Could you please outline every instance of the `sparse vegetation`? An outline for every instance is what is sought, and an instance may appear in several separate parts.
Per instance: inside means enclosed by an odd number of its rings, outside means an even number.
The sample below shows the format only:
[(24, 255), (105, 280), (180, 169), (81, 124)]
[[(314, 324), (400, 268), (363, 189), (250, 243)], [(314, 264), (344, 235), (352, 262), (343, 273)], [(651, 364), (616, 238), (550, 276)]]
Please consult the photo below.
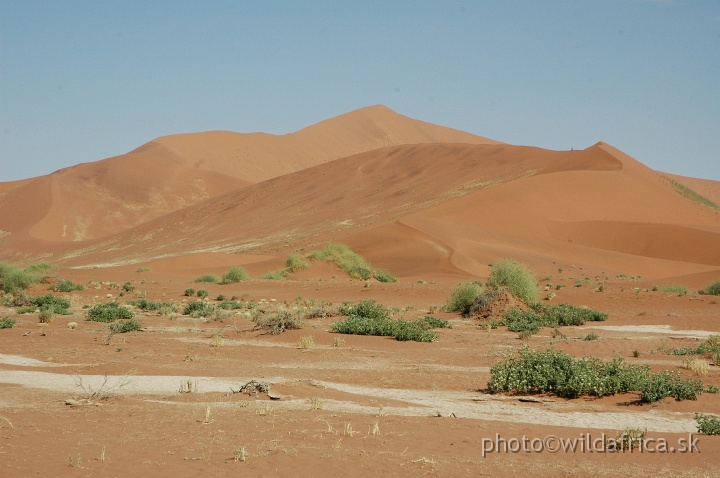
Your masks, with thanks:
[(696, 347), (682, 347), (667, 351), (672, 355), (683, 356), (689, 355), (716, 354), (720, 353), (720, 335), (712, 335), (702, 342)]
[(29, 297), (22, 295), (16, 295), (11, 305), (15, 306), (18, 314), (33, 313), (39, 309), (46, 319), (51, 319), (53, 313), (64, 315), (71, 315), (72, 313), (68, 310), (71, 305), (70, 301), (66, 299), (56, 297), (50, 294), (42, 296)]
[(188, 315), (194, 317), (210, 317), (216, 309), (215, 305), (200, 301), (192, 301), (186, 305), (183, 311), (183, 315)]
[(261, 279), (270, 280), (281, 280), (285, 278), (289, 270), (285, 269), (277, 269), (279, 270), (272, 271), (265, 274), (260, 277)]
[(184, 291), (184, 295), (188, 297), (190, 297), (194, 295), (195, 293), (195, 289), (193, 288), (188, 288)]
[(109, 324), (109, 328), (110, 332), (114, 334), (121, 333), (125, 333), (135, 331), (140, 331), (142, 328), (141, 324), (134, 319), (127, 320), (121, 320), (121, 321)]
[(129, 304), (134, 306), (144, 311), (156, 311), (163, 315), (168, 315), (171, 313), (177, 312), (177, 307), (173, 304), (168, 302), (154, 301), (149, 301), (145, 299), (140, 299), (138, 300), (134, 300), (128, 301)]
[(699, 204), (709, 207), (713, 209), (720, 210), (720, 206), (686, 186), (679, 182), (672, 179), (668, 178), (675, 190), (677, 192), (683, 196)]
[(86, 316), (87, 320), (91, 321), (108, 323), (120, 319), (134, 319), (134, 313), (129, 309), (120, 305), (115, 302), (109, 302), (111, 303), (98, 304), (87, 311)]
[(607, 314), (587, 308), (577, 307), (567, 304), (560, 304), (553, 306), (548, 306), (536, 305), (534, 309), (530, 309), (526, 311), (522, 311), (517, 308), (513, 308), (503, 316), (503, 324), (507, 326), (510, 331), (534, 334), (543, 328), (548, 327), (556, 328), (561, 326), (582, 325), (588, 321), (603, 321), (607, 319)]
[(533, 304), (537, 302), (539, 291), (538, 285), (532, 272), (528, 269), (526, 265), (510, 260), (502, 260), (495, 264), (489, 277), (486, 286), (489, 288), (507, 287), (513, 295), (528, 304)]
[(683, 285), (679, 285), (675, 284), (677, 285), (669, 285), (661, 287), (660, 290), (661, 292), (670, 293), (676, 293), (680, 295), (687, 295), (690, 291), (688, 287)]
[(255, 325), (254, 330), (263, 330), (272, 335), (280, 334), (286, 330), (300, 329), (303, 327), (303, 323), (296, 313), (284, 307), (280, 307), (275, 310), (262, 311), (258, 311), (253, 318)]
[(31, 286), (44, 280), (47, 276), (46, 272), (53, 267), (45, 263), (38, 264), (21, 269), (6, 263), (0, 263), (0, 290), (6, 293), (14, 293), (28, 288)]
[(488, 387), (492, 392), (519, 393), (552, 393), (565, 398), (576, 398), (584, 395), (603, 396), (624, 392), (639, 391), (641, 395), (641, 401), (647, 403), (655, 402), (671, 396), (678, 400), (694, 399), (705, 390), (701, 381), (691, 379), (683, 380), (678, 372), (665, 371), (651, 374), (649, 366), (638, 366), (626, 364), (623, 359), (619, 357), (607, 362), (594, 357), (588, 357), (577, 359), (561, 351), (548, 350), (544, 351), (535, 351), (526, 346), (510, 354), (491, 368), (491, 377)]
[(326, 246), (325, 249), (311, 252), (308, 257), (312, 259), (321, 260), (332, 262), (339, 266), (342, 270), (352, 277), (360, 279), (367, 280), (373, 277), (382, 282), (395, 282), (398, 280), (393, 276), (385, 271), (375, 269), (361, 256), (344, 244), (331, 243)]
[(307, 259), (298, 253), (290, 254), (286, 260), (285, 265), (286, 268), (289, 273), (293, 273), (298, 271), (307, 269), (309, 267), (309, 263)]
[(718, 280), (709, 285), (705, 290), (705, 294), (716, 296), (720, 296), (720, 280)]
[(209, 295), (209, 291), (204, 289), (202, 289), (197, 291), (197, 297), (202, 298), (207, 298)]
[(8, 318), (10, 317), (5, 317), (1, 319), (0, 320), (0, 329), (7, 329), (14, 328), (16, 321), (13, 319)]
[(301, 349), (311, 349), (314, 345), (314, 340), (313, 336), (304, 336), (299, 339), (298, 347)]
[(346, 304), (340, 307), (340, 312), (348, 318), (330, 325), (334, 332), (345, 334), (384, 336), (396, 338), (396, 340), (403, 341), (434, 342), (437, 338), (437, 333), (433, 329), (440, 325), (446, 326), (448, 322), (433, 318), (429, 320), (425, 317), (412, 321), (392, 319), (392, 312), (389, 308), (370, 300), (364, 300), (357, 304)]
[(234, 266), (224, 273), (221, 284), (227, 284), (236, 283), (249, 280), (249, 277), (245, 269), (239, 266)]
[(459, 284), (453, 288), (447, 301), (441, 309), (446, 312), (458, 312), (467, 313), (474, 300), (481, 294), (481, 288), (477, 282), (469, 282)]
[(198, 283), (217, 283), (221, 280), (219, 276), (215, 274), (205, 274), (193, 280), (193, 282)]
[(61, 279), (55, 284), (50, 287), (50, 290), (54, 292), (70, 292), (84, 290), (87, 288), (83, 285), (74, 283), (70, 280), (65, 280)]
[(695, 419), (697, 423), (698, 431), (704, 434), (709, 435), (720, 435), (720, 419), (713, 415), (707, 415), (696, 413), (695, 415)]

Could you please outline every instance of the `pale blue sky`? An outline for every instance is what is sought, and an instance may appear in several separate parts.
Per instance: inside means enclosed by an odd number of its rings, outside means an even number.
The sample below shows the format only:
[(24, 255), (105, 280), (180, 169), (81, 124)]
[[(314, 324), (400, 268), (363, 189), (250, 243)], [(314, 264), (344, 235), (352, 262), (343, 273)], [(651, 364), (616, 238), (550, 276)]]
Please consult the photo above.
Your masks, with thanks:
[(234, 1), (66, 1), (0, 0), (0, 181), (43, 175), (66, 166), (123, 154), (160, 135), (218, 129), (246, 132), (289, 133), (324, 119), (368, 105), (384, 104), (404, 115), (512, 143), (556, 149), (582, 148), (604, 140), (657, 170), (720, 180), (720, 0), (416, 1)]

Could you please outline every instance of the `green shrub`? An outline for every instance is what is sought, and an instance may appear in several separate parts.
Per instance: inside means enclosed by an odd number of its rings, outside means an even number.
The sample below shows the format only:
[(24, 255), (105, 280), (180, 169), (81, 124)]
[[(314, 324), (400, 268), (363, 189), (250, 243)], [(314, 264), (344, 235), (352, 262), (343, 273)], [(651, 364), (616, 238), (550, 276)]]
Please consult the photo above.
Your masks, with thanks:
[(283, 280), (286, 276), (288, 272), (288, 269), (284, 268), (278, 270), (272, 271), (265, 274), (260, 277), (261, 279), (270, 280)]
[(187, 288), (184, 293), (185, 296), (190, 297), (194, 295), (195, 293), (195, 289), (193, 288)]
[(39, 320), (42, 323), (49, 323), (52, 319), (54, 313), (54, 309), (53, 306), (45, 306), (41, 308), (40, 307)]
[(236, 283), (249, 280), (249, 277), (245, 269), (239, 266), (234, 266), (224, 273), (221, 284), (225, 284)]
[(167, 302), (154, 301), (149, 301), (145, 299), (138, 300), (134, 300), (128, 301), (129, 304), (139, 308), (144, 311), (162, 311), (177, 312), (177, 308), (174, 304)]
[(696, 347), (682, 347), (670, 350), (668, 354), (679, 356), (693, 355), (710, 354), (716, 354), (720, 353), (720, 335), (712, 335), (702, 342)]
[(447, 322), (428, 316), (412, 321), (402, 320), (396, 320), (392, 318), (392, 311), (388, 308), (371, 300), (364, 300), (357, 304), (344, 304), (338, 308), (340, 312), (348, 318), (330, 325), (334, 332), (345, 334), (382, 336), (392, 337), (400, 341), (434, 342), (437, 338), (437, 334), (432, 328), (447, 327)]
[(397, 278), (388, 272), (381, 269), (375, 269), (373, 273), (375, 279), (380, 282), (387, 283), (393, 283), (397, 282)]
[(711, 415), (707, 415), (696, 413), (695, 415), (695, 419), (697, 423), (698, 431), (704, 434), (709, 435), (720, 435), (720, 420), (718, 417)]
[(184, 315), (188, 315), (194, 317), (208, 317), (212, 315), (216, 308), (215, 305), (206, 303), (201, 301), (194, 301), (187, 304), (184, 309), (183, 312)]
[(347, 245), (330, 243), (323, 250), (311, 252), (308, 256), (312, 259), (321, 260), (332, 262), (339, 266), (342, 270), (352, 277), (360, 279), (367, 280), (374, 276), (380, 280), (382, 279), (387, 282), (393, 282), (394, 277), (388, 273), (381, 270), (375, 271), (372, 266), (368, 263), (358, 254), (350, 249)]
[(522, 311), (517, 308), (510, 309), (503, 317), (503, 323), (507, 326), (510, 331), (528, 334), (535, 334), (541, 329), (547, 327), (557, 328), (558, 327), (572, 325), (582, 325), (588, 321), (603, 321), (607, 319), (607, 314), (590, 309), (577, 307), (567, 304), (560, 304), (553, 306), (543, 306), (538, 304), (532, 309), (526, 311)]
[(129, 282), (125, 282), (122, 287), (122, 289), (126, 292), (131, 292), (135, 290), (137, 288)]
[(2, 318), (4, 319), (0, 319), (0, 329), (14, 328), (16, 321), (7, 317)]
[(50, 290), (56, 292), (68, 292), (84, 290), (87, 288), (83, 285), (73, 283), (71, 280), (63, 280), (61, 279), (55, 284), (50, 287)]
[(641, 402), (650, 403), (662, 400), (667, 397), (673, 397), (677, 400), (696, 400), (698, 395), (704, 391), (703, 381), (690, 379), (683, 380), (678, 372), (674, 371), (662, 371), (654, 374), (640, 386), (641, 396)]
[[(42, 296), (29, 297), (23, 296), (19, 296), (15, 298), (16, 310), (17, 314), (33, 313), (38, 310), (45, 311), (41, 319), (46, 318), (51, 318), (53, 313), (57, 313), (63, 315), (71, 315), (71, 312), (68, 310), (71, 305), (70, 301), (66, 299), (56, 297), (50, 294)], [(22, 304), (21, 308), (16, 306)]]
[(705, 291), (708, 295), (720, 296), (720, 280), (718, 280), (709, 285)]
[(481, 293), (481, 289), (477, 282), (460, 283), (452, 289), (449, 297), (446, 303), (442, 308), (443, 311), (448, 312), (459, 312), (466, 313), (469, 309), (473, 302)]
[(576, 398), (584, 395), (603, 396), (638, 390), (641, 385), (648, 380), (650, 370), (648, 366), (636, 366), (627, 364), (619, 357), (607, 362), (592, 357), (576, 359), (561, 351), (548, 350), (540, 352), (532, 350), (528, 347), (524, 347), (507, 356), (500, 362), (491, 367), (491, 378), (487, 386), (492, 392), (531, 393), (552, 393), (565, 398)]
[(546, 317), (550, 326), (557, 327), (559, 326), (582, 325), (587, 322), (598, 321), (607, 321), (608, 315), (602, 312), (582, 307), (578, 307), (567, 304), (559, 304), (552, 306), (545, 306), (535, 307)]
[(193, 280), (193, 282), (198, 283), (216, 283), (220, 282), (220, 278), (218, 275), (214, 274), (205, 274)]
[(229, 310), (241, 309), (246, 307), (246, 304), (244, 303), (233, 300), (229, 300), (231, 301), (224, 301), (220, 304), (217, 306), (222, 309)]
[(288, 272), (293, 273), (298, 271), (307, 269), (309, 267), (309, 263), (307, 259), (298, 253), (294, 253), (289, 255), (285, 263), (285, 266)]
[(119, 319), (134, 319), (134, 314), (130, 309), (121, 306), (115, 302), (110, 303), (98, 304), (87, 311), (86, 316), (88, 321), (104, 322), (105, 323), (112, 322)]
[(510, 260), (502, 260), (494, 265), (486, 286), (492, 288), (507, 287), (515, 297), (519, 298), (528, 304), (532, 304), (536, 303), (539, 292), (538, 285), (532, 272), (528, 269), (526, 265)]
[(45, 272), (53, 267), (46, 264), (40, 264), (21, 269), (5, 263), (0, 263), (0, 290), (7, 293), (14, 293), (26, 289), (35, 284), (40, 282), (47, 277)]
[(134, 319), (124, 320), (115, 323), (109, 324), (109, 328), (112, 333), (125, 333), (135, 331), (140, 331), (142, 328), (141, 324)]
[(216, 299), (216, 300), (221, 302), (226, 300), (226, 298), (223, 294), (219, 294)]
[(209, 295), (209, 291), (205, 290), (206, 289), (202, 289), (197, 291), (197, 297), (203, 298), (207, 298)]
[(660, 288), (661, 293), (662, 292), (669, 293), (676, 293), (682, 295), (687, 295), (690, 291), (688, 287), (683, 285), (667, 285), (669, 286), (664, 286)]

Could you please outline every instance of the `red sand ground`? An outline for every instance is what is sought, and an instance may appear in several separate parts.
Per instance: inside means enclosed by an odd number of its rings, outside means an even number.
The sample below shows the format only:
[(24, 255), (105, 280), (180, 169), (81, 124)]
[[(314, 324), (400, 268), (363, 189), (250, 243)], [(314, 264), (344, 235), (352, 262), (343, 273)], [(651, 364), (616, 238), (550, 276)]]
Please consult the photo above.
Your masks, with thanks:
[[(676, 440), (695, 432), (694, 412), (719, 413), (720, 395), (704, 394), (694, 401), (639, 405), (636, 393), (599, 399), (564, 400), (549, 396), (534, 402), (485, 393), (490, 369), (508, 348), (526, 343), (503, 328), (486, 331), (475, 320), (439, 313), (453, 324), (434, 344), (406, 343), (379, 337), (343, 336), (339, 347), (328, 325), (339, 317), (307, 320), (303, 329), (272, 336), (258, 334), (249, 318), (235, 314), (218, 321), (137, 313), (144, 331), (108, 337), (106, 326), (85, 321), (83, 306), (113, 300), (125, 301), (141, 295), (182, 305), (187, 287), (258, 301), (294, 302), (298, 296), (340, 303), (370, 298), (400, 309), (399, 317), (418, 318), (445, 301), (451, 288), (460, 281), (487, 278), (493, 262), (506, 257), (526, 262), (557, 302), (585, 305), (609, 313), (606, 323), (563, 328), (564, 340), (545, 329), (526, 342), (534, 348), (552, 346), (577, 356), (615, 357), (690, 374), (668, 349), (694, 344), (720, 330), (720, 299), (694, 294), (682, 296), (650, 290), (656, 285), (683, 284), (695, 291), (720, 278), (720, 213), (678, 195), (666, 178), (603, 142), (581, 151), (554, 151), (508, 145), (403, 117), (381, 106), (359, 110), (284, 136), (214, 132), (160, 138), (126, 155), (67, 169), (44, 177), (0, 185), (0, 259), (23, 265), (42, 260), (60, 266), (50, 274), (90, 286), (86, 291), (70, 293), (73, 314), (40, 325), (37, 314), (20, 315), (5, 306), (0, 312), (18, 320), (17, 328), (0, 330), (0, 475), (109, 476), (253, 474), (259, 476), (417, 476), (508, 476), (527, 471), (538, 476), (719, 476), (720, 437), (699, 436), (700, 453), (492, 453), (482, 457), (482, 445), (499, 433), (506, 439), (614, 435), (628, 427), (647, 428), (649, 437)], [(319, 262), (283, 281), (254, 280), (232, 285), (194, 284), (193, 278), (240, 264), (254, 277), (282, 267), (288, 253), (319, 248), (332, 241), (347, 243), (373, 264), (400, 277), (395, 285), (353, 280), (333, 266)], [(230, 393), (251, 379), (267, 379), (281, 400)], [(674, 177), (717, 203), (720, 183)], [(720, 368), (711, 364), (703, 382), (720, 386)], [(106, 374), (108, 397), (82, 401), (101, 386)], [(117, 285), (128, 281), (138, 288), (120, 299)], [(313, 336), (315, 346), (304, 350), (297, 345), (305, 336)], [(29, 294), (47, 294), (48, 284), (39, 284)], [(197, 393), (177, 393), (189, 380)], [(591, 331), (601, 336), (597, 341), (580, 340)]]

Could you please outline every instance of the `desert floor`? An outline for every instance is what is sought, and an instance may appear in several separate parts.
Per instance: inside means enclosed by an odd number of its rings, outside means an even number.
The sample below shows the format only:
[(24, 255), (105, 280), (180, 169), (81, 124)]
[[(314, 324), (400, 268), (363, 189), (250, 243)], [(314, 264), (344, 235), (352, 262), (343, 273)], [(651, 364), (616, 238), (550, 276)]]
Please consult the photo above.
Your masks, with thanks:
[[(564, 328), (554, 339), (549, 328), (524, 341), (504, 328), (485, 330), (478, 321), (447, 313), (433, 313), (453, 324), (433, 343), (399, 342), (389, 338), (334, 334), (328, 326), (340, 316), (306, 320), (303, 329), (270, 336), (253, 330), (253, 322), (239, 313), (218, 321), (180, 315), (166, 316), (134, 310), (144, 330), (108, 337), (107, 325), (86, 321), (84, 307), (119, 297), (117, 285), (129, 281), (137, 288), (118, 300), (123, 303), (140, 295), (182, 306), (186, 287), (208, 288), (211, 299), (220, 294), (267, 304), (295, 303), (298, 297), (339, 303), (369, 298), (400, 309), (398, 317), (413, 319), (444, 303), (457, 278), (387, 284), (351, 280), (338, 273), (280, 281), (258, 280), (229, 285), (191, 284), (206, 269), (137, 272), (135, 266), (55, 270), (62, 277), (89, 286), (87, 290), (62, 295), (71, 299), (73, 316), (56, 315), (50, 323), (40, 324), (37, 314), (16, 315), (13, 309), (0, 308), (0, 315), (17, 319), (16, 328), (0, 330), (0, 474), (5, 476), (516, 476), (720, 476), (720, 436), (698, 435), (694, 414), (720, 411), (720, 395), (704, 393), (695, 401), (666, 400), (653, 405), (639, 404), (638, 394), (568, 400), (546, 395), (527, 397), (488, 394), (489, 370), (510, 347), (557, 348), (575, 356), (622, 357), (630, 363), (649, 364), (653, 370), (677, 370), (690, 377), (681, 357), (668, 354), (669, 349), (695, 344), (720, 330), (720, 300), (705, 295), (680, 295), (650, 290), (652, 285), (634, 281), (631, 273), (605, 281), (603, 292), (573, 279), (573, 271), (541, 282), (566, 284), (552, 301), (590, 307), (610, 314), (608, 321)], [(647, 429), (647, 437), (666, 440), (676, 448), (679, 439), (698, 439), (692, 452), (661, 453), (539, 450), (542, 445), (552, 449), (559, 439), (597, 440), (603, 436), (614, 437), (627, 428)], [(516, 446), (524, 437), (538, 452), (487, 451), (500, 438)], [(271, 394), (232, 393), (252, 379), (270, 383)], [(706, 384), (720, 386), (720, 367), (710, 364), (708, 374), (700, 377)], [(47, 294), (48, 284), (37, 284), (28, 294)], [(301, 348), (300, 339), (311, 335), (315, 342), (310, 348)], [(592, 331), (600, 336), (596, 341), (581, 340)]]

